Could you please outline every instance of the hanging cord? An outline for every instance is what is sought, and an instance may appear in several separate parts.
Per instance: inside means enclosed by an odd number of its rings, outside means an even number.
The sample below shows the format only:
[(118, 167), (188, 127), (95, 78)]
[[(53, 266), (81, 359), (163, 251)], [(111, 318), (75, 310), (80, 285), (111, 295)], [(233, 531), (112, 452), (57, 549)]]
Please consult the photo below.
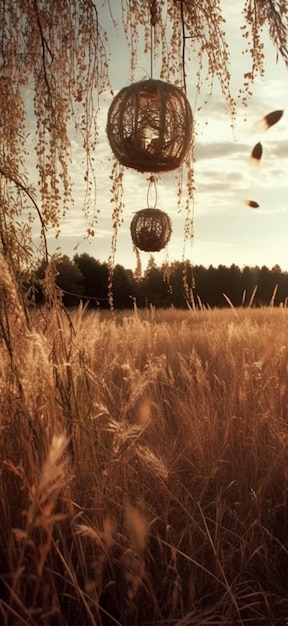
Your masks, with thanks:
[(158, 20), (158, 15), (157, 0), (152, 0), (150, 7), (150, 12), (151, 16), (150, 20), (151, 30), (151, 55), (150, 64), (151, 62), (150, 70), (150, 74), (151, 80), (153, 77), (153, 67), (154, 45), (154, 28)]
[[(187, 160), (186, 164), (189, 171), (186, 173), (187, 179), (187, 185), (188, 197), (186, 203), (186, 208), (187, 212), (184, 229), (184, 240), (182, 262), (183, 260), (183, 279), (184, 295), (188, 308), (195, 310), (195, 303), (193, 290), (195, 290), (196, 286), (195, 278), (193, 268), (193, 264), (191, 264), (191, 285), (189, 285), (188, 274), (188, 265), (185, 259), (186, 244), (188, 239), (193, 242), (194, 238), (194, 212), (195, 208), (194, 199), (194, 192), (191, 191), (193, 184), (193, 166), (189, 165)], [(186, 39), (191, 38), (186, 35), (184, 8), (184, 0), (180, 0), (180, 10), (182, 30), (182, 70), (183, 90), (187, 98), (186, 66)], [(189, 206), (191, 201), (192, 203), (192, 211), (191, 214)], [(194, 142), (194, 135), (193, 137), (193, 144)]]
[[(152, 175), (147, 179), (149, 182), (147, 193), (147, 207), (150, 208), (155, 209), (157, 206), (157, 182), (158, 178), (153, 175)], [(152, 207), (150, 201), (152, 192), (154, 192), (154, 202)]]
[(183, 86), (185, 94), (187, 95), (186, 76), (185, 66), (186, 62), (185, 56), (186, 48), (186, 33), (185, 26), (184, 13), (183, 0), (180, 0), (181, 23), (182, 25), (182, 66), (183, 82)]

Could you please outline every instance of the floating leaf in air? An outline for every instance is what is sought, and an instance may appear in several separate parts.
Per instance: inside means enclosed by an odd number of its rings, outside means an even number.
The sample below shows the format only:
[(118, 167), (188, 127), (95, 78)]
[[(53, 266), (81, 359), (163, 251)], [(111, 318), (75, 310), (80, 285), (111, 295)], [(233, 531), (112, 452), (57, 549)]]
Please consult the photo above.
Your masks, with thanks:
[(266, 130), (268, 129), (275, 124), (280, 120), (284, 112), (283, 110), (276, 110), (268, 114), (261, 120), (261, 124)]
[(244, 200), (244, 201), (246, 205), (252, 208), (259, 208), (260, 205), (255, 201), (247, 199)]
[(259, 163), (262, 156), (263, 150), (262, 144), (259, 141), (254, 147), (251, 153), (250, 158), (255, 164), (256, 161), (257, 165)]

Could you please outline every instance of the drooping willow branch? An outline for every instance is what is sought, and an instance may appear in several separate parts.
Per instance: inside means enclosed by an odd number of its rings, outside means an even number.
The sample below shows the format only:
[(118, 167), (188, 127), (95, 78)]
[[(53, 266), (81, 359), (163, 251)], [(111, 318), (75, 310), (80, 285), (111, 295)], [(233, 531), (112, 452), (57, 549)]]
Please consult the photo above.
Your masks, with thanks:
[(43, 238), (45, 257), (46, 262), (48, 263), (48, 248), (46, 234), (46, 226), (44, 221), (40, 210), (33, 193), (21, 180), (13, 174), (1, 166), (0, 167), (0, 175), (14, 183), (16, 187), (22, 191), (29, 198), (33, 205), (38, 215), (41, 226), (41, 234)]
[(42, 57), (42, 66), (43, 70), (44, 80), (49, 96), (51, 97), (51, 92), (50, 87), (46, 65), (46, 50), (48, 51), (52, 60), (53, 60), (53, 55), (46, 38), (45, 38), (41, 22), (38, 6), (37, 0), (33, 0), (35, 11), (36, 19), (39, 29), (41, 41)]
[(186, 86), (186, 68), (185, 66), (186, 62), (185, 58), (186, 46), (186, 35), (185, 24), (184, 15), (183, 0), (181, 0), (180, 3), (181, 18), (182, 30), (182, 56), (183, 76), (183, 87), (186, 94), (187, 89)]
[(264, 43), (260, 40), (264, 25), (268, 30), (270, 38), (276, 48), (276, 60), (281, 56), (288, 68), (288, 4), (287, 0), (281, 0), (281, 3), (277, 0), (246, 0), (243, 11), (244, 19), (244, 23), (242, 27), (242, 35), (247, 41), (247, 51), (251, 52), (252, 66), (251, 71), (245, 74), (252, 83), (257, 73), (264, 77), (264, 61), (265, 57), (264, 50)]
[[(276, 3), (272, 0), (266, 0), (270, 11), (269, 20), (269, 32), (272, 40), (277, 49), (281, 55), (287, 67), (288, 67), (288, 5), (283, 3), (283, 2), (279, 5), (277, 1), (278, 11), (275, 5)], [(284, 20), (286, 17), (286, 25), (285, 27)]]

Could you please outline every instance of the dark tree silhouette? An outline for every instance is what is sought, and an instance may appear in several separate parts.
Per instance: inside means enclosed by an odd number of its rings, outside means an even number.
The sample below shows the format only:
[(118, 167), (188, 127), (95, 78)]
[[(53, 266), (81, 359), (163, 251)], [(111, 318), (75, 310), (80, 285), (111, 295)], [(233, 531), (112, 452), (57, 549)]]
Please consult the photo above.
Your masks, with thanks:
[(85, 298), (89, 300), (89, 304), (92, 308), (96, 308), (100, 306), (106, 308), (108, 305), (108, 299), (107, 295), (108, 291), (108, 267), (106, 263), (102, 263), (86, 253), (74, 255), (74, 263), (80, 270), (83, 276), (83, 281)]
[(115, 308), (124, 308), (128, 309), (133, 307), (133, 299), (136, 295), (136, 292), (134, 283), (133, 272), (130, 270), (126, 270), (122, 265), (116, 264), (113, 275), (113, 302)]

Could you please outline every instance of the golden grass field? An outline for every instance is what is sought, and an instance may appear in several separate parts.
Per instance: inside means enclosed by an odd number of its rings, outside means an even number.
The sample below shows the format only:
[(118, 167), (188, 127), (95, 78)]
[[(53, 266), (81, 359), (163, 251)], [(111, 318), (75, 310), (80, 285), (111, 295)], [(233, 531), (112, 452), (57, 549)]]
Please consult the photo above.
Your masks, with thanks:
[(89, 312), (81, 308), (68, 314), (58, 306), (49, 311), (35, 311), (29, 323), (15, 299), (13, 313), (1, 317), (0, 374), (1, 429), (0, 538), (0, 622), (2, 626), (175, 626), (288, 624), (288, 310), (283, 308), (176, 311), (138, 311), (115, 315)]

